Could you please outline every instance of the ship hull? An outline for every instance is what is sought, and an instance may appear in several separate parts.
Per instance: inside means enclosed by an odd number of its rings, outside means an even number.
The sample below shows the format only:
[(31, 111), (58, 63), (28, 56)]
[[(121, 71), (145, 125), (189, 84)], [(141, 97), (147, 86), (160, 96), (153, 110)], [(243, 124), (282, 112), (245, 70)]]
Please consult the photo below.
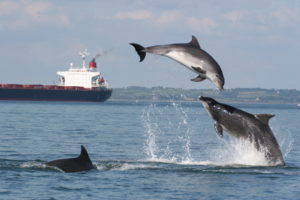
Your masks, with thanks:
[(89, 102), (103, 102), (110, 98), (113, 89), (103, 88), (87, 90), (76, 90), (44, 89), (34, 89), (28, 88), (30, 89), (6, 88), (0, 88), (0, 100), (22, 100), (45, 101), (66, 101)]

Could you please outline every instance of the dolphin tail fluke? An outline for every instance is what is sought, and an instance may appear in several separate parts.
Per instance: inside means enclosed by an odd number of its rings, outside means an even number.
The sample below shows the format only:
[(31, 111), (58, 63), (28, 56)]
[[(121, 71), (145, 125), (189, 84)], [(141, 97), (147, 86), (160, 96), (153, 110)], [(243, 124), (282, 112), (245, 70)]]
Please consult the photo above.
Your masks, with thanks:
[(146, 49), (144, 47), (136, 43), (130, 43), (130, 45), (132, 45), (135, 49), (137, 53), (140, 57), (140, 61), (141, 63), (144, 59), (146, 55), (146, 52), (144, 50)]

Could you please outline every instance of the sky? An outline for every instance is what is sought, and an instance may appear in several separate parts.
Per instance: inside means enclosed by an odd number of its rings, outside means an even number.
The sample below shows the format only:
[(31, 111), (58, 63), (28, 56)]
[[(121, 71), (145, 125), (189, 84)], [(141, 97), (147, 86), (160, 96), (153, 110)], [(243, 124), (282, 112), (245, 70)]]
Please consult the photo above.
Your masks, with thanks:
[(129, 43), (134, 42), (146, 46), (165, 44), (190, 42), (192, 35), (197, 37), (202, 48), (213, 56), (222, 69), (225, 79), (225, 89), (236, 88), (300, 89), (300, 64), (297, 60), (300, 56), (300, 0), (191, 0), (187, 1), (173, 0), (77, 0), (0, 0), (0, 83), (43, 84), (52, 84), (58, 81), (57, 71), (67, 70), (72, 62), (76, 66), (81, 66), (81, 59), (77, 53), (87, 48), (90, 53), (88, 60), (98, 53), (103, 55), (97, 60), (101, 72), (112, 88), (121, 88), (131, 86), (139, 86), (152, 87), (156, 86), (184, 88), (212, 89), (216, 87), (208, 80), (199, 83), (190, 81), (196, 74), (174, 61), (166, 57), (148, 54), (143, 62), (139, 62), (139, 57)]

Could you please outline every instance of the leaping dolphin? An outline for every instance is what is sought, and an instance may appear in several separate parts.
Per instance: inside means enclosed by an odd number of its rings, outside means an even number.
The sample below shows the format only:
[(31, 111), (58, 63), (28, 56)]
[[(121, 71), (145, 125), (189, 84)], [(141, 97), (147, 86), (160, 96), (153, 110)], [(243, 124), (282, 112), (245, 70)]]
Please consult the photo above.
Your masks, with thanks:
[(60, 169), (65, 172), (77, 172), (84, 171), (88, 170), (95, 169), (95, 167), (92, 163), (89, 156), (87, 151), (84, 146), (81, 146), (81, 152), (79, 156), (75, 158), (62, 159), (58, 160), (51, 161), (46, 163), (47, 166), (51, 166), (56, 167)]
[(199, 82), (207, 79), (214, 83), (219, 90), (223, 90), (224, 82), (224, 77), (221, 69), (218, 63), (214, 59), (214, 58), (201, 48), (196, 37), (192, 35), (192, 39), (189, 43), (175, 44), (161, 45), (146, 47), (144, 47), (136, 43), (130, 43), (135, 49), (137, 53), (140, 57), (140, 63), (145, 59), (146, 53), (150, 53), (169, 57), (174, 60), (185, 66), (189, 69), (198, 74), (198, 76), (190, 81)]
[(268, 123), (270, 119), (276, 115), (270, 114), (258, 114), (254, 115), (233, 107), (225, 104), (222, 104), (211, 98), (202, 96), (198, 98), (210, 116), (214, 121), (214, 125), (215, 129), (219, 136), (223, 136), (223, 130), (227, 131), (231, 135), (238, 138), (242, 138), (247, 139), (254, 143), (257, 150), (263, 150), (265, 153), (265, 157), (267, 158), (271, 165), (277, 166), (281, 166), (285, 165), (285, 164), (280, 148), (272, 131)]

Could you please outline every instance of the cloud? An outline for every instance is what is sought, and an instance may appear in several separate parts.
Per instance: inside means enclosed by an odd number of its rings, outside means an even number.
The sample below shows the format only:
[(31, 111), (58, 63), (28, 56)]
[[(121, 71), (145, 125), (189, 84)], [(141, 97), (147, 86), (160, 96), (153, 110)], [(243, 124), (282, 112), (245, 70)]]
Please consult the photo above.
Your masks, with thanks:
[(231, 11), (233, 12), (225, 13), (223, 16), (223, 18), (233, 24), (237, 24), (238, 22), (242, 20), (243, 14), (243, 12), (241, 11)]
[(10, 15), (11, 14), (17, 11), (19, 7), (17, 3), (10, 1), (1, 1), (0, 4), (0, 16)]
[(212, 33), (216, 33), (217, 23), (214, 19), (207, 17), (203, 18), (199, 18), (187, 16), (177, 11), (169, 10), (158, 13), (154, 13), (147, 10), (135, 10), (137, 11), (124, 12), (120, 12), (113, 16), (112, 19), (123, 20), (135, 20), (151, 22), (152, 26), (159, 26), (161, 29), (161, 25), (165, 25), (163, 26), (166, 27), (170, 28), (171, 25), (178, 27), (179, 23), (182, 27), (186, 27), (191, 29), (194, 31), (205, 34), (207, 33), (211, 34)]
[(200, 18), (189, 17), (191, 18), (187, 18), (187, 22), (191, 28), (195, 31), (199, 32), (200, 33), (216, 33), (217, 23), (214, 19), (210, 18)]
[(2, 29), (17, 30), (26, 28), (32, 26), (37, 25), (64, 26), (64, 27), (70, 25), (69, 17), (62, 13), (61, 9), (56, 7), (49, 2), (36, 1), (28, 0), (21, 0), (19, 1), (4, 1), (0, 2), (0, 16), (4, 16), (0, 21)]
[(123, 19), (138, 20), (142, 20), (151, 19), (153, 16), (154, 15), (150, 12), (146, 10), (136, 10), (138, 11), (124, 12), (120, 12), (116, 14), (113, 18), (118, 19), (125, 20)]
[(115, 15), (112, 17), (113, 19), (124, 20), (135, 20), (146, 21), (144, 20), (150, 21), (156, 24), (156, 23), (163, 24), (169, 24), (174, 22), (180, 18), (181, 16), (182, 15), (178, 12), (174, 11), (165, 11), (157, 14), (146, 10), (135, 10), (137, 11), (124, 12), (120, 12)]
[(239, 31), (243, 33), (254, 33), (257, 37), (257, 35), (270, 37), (279, 34), (273, 31), (276, 30), (282, 30), (287, 28), (292, 29), (298, 29), (297, 27), (300, 23), (300, 9), (297, 7), (270, 7), (266, 6), (259, 9), (250, 7), (234, 10), (229, 9), (213, 14), (189, 13), (178, 10), (147, 10), (147, 9), (127, 11), (120, 12), (112, 17), (115, 20), (127, 20), (130, 24), (130, 20), (137, 21), (140, 23), (144, 23), (153, 28), (165, 29), (176, 29), (180, 28), (192, 31), (196, 33), (214, 35), (227, 34), (227, 33)]
[(49, 3), (45, 2), (41, 2), (29, 3), (30, 2), (26, 3), (24, 8), (23, 9), (24, 13), (28, 16), (35, 18), (38, 18), (45, 15), (43, 14), (52, 9), (52, 5)]
[(156, 20), (158, 23), (163, 24), (167, 24), (175, 22), (183, 17), (179, 12), (175, 11), (165, 11), (160, 14)]
[(285, 27), (295, 27), (299, 25), (300, 21), (300, 9), (298, 8), (280, 7), (282, 8), (272, 9), (268, 8), (259, 10), (237, 10), (225, 13), (222, 17), (222, 19), (234, 26), (242, 30), (250, 30), (264, 32)]
[(270, 17), (274, 20), (279, 24), (282, 25), (293, 25), (297, 21), (299, 25), (300, 19), (299, 21), (300, 15), (300, 9), (298, 8), (285, 8), (287, 7), (271, 12)]

